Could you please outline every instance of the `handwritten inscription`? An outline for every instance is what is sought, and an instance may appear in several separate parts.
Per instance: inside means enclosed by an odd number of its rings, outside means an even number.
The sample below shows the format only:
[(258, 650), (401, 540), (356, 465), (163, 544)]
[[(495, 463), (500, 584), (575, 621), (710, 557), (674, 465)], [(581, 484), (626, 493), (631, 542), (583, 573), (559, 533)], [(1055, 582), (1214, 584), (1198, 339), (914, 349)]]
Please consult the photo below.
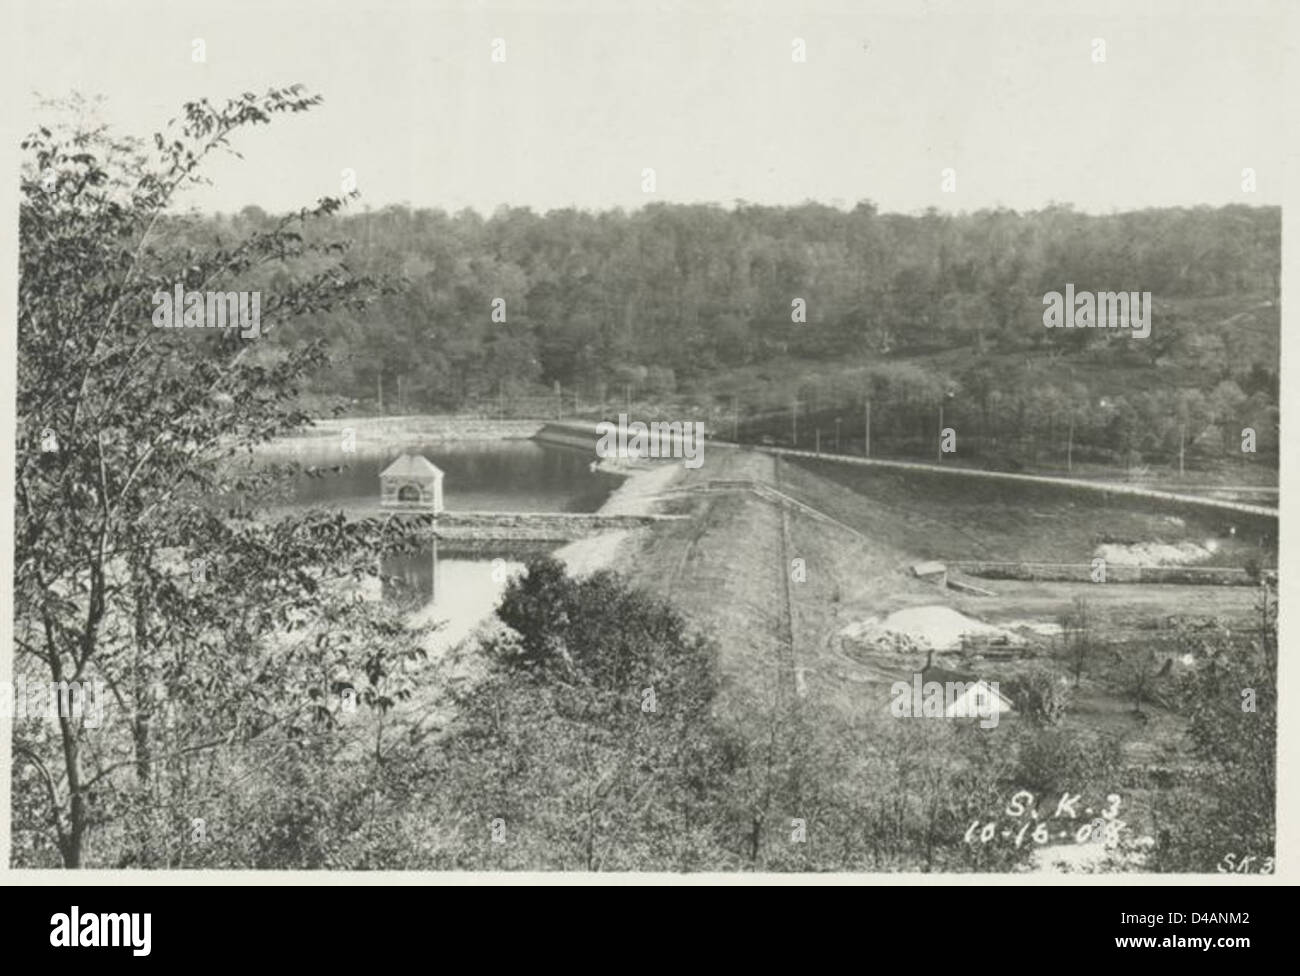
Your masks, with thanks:
[(962, 838), (967, 844), (1012, 843), (1017, 849), (1027, 842), (1041, 845), (1056, 842), (1094, 843), (1108, 845), (1117, 843), (1127, 823), (1119, 819), (1122, 800), (1119, 794), (1107, 794), (1104, 804), (1085, 805), (1081, 794), (1065, 792), (1055, 802), (1049, 797), (1041, 807), (1031, 791), (1021, 790), (1013, 795), (1002, 813), (1007, 819), (974, 820)]

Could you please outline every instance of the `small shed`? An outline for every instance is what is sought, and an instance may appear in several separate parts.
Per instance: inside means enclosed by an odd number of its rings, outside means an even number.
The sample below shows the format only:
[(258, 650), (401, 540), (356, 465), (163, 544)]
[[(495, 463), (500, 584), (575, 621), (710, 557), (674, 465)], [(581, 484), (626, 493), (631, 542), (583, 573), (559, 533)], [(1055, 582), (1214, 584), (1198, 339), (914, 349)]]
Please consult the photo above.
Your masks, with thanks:
[(437, 513), (443, 512), (443, 481), (444, 473), (426, 458), (418, 454), (404, 453), (380, 473), (381, 491), (381, 506)]
[(917, 578), (934, 584), (941, 588), (945, 587), (947, 583), (947, 569), (944, 563), (936, 561), (926, 561), (912, 565), (912, 572)]
[(920, 672), (923, 685), (934, 682), (944, 687), (944, 716), (948, 718), (985, 717), (995, 712), (1000, 714), (1011, 711), (1014, 705), (1011, 699), (1001, 693), (996, 686), (972, 674), (943, 669), (929, 664)]

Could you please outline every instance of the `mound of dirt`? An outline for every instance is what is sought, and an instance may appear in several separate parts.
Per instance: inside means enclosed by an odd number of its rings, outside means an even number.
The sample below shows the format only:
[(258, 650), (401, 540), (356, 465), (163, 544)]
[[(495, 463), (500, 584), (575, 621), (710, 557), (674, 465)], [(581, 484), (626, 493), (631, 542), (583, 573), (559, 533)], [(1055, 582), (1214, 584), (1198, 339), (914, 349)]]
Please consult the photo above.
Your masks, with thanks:
[(960, 648), (963, 635), (981, 638), (1002, 638), (1013, 644), (1021, 643), (1020, 638), (1012, 632), (982, 622), (941, 604), (906, 608), (893, 612), (882, 620), (873, 617), (863, 621), (851, 623), (840, 631), (840, 636), (850, 641), (898, 645), (900, 636), (906, 644), (937, 650), (951, 650)]
[(1101, 557), (1109, 564), (1131, 566), (1175, 566), (1198, 562), (1211, 556), (1217, 547), (1212, 541), (1203, 546), (1187, 541), (1178, 544), (1146, 543), (1123, 544), (1109, 543), (1099, 545), (1093, 555)]

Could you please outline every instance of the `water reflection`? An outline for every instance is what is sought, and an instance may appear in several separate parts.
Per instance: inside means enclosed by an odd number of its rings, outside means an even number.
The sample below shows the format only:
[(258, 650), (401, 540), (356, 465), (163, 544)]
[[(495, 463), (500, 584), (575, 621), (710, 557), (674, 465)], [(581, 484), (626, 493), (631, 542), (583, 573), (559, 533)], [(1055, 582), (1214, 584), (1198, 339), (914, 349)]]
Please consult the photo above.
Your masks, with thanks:
[(385, 600), (403, 608), (414, 610), (431, 603), (436, 603), (440, 594), (438, 544), (435, 540), (421, 552), (398, 555), (385, 558), (381, 563), (382, 595)]
[[(444, 472), (445, 507), (451, 511), (582, 512), (597, 510), (620, 479), (590, 469), (592, 453), (525, 440), (491, 440), (454, 442), (411, 443), (402, 450), (423, 455)], [(307, 466), (347, 465), (345, 470), (319, 478), (297, 477), (290, 489), (289, 503), (299, 505), (340, 504), (347, 507), (379, 501), (379, 474), (401, 451), (366, 452), (360, 443), (355, 454), (342, 455), (332, 443), (322, 439), (319, 447), (309, 442), (290, 452), (266, 454), (267, 461), (297, 461)]]
[(417, 626), (437, 621), (441, 625), (434, 637), (433, 646), (449, 646), (467, 636), (475, 626), (493, 614), (511, 577), (523, 570), (527, 558), (547, 552), (552, 546), (546, 543), (496, 541), (479, 545), (433, 541), (419, 552), (385, 558), (380, 566), (382, 598), (411, 614), (410, 622)]
[[(621, 479), (590, 469), (592, 453), (521, 440), (411, 443), (403, 449), (424, 455), (444, 472), (444, 503), (448, 511), (551, 512), (596, 511)], [(553, 544), (494, 541), (477, 544), (429, 541), (419, 552), (385, 558), (380, 567), (382, 598), (409, 612), (413, 623), (443, 622), (434, 643), (445, 646), (460, 640), (494, 612), (510, 576), (522, 569), (527, 557), (555, 549)], [(320, 478), (294, 477), (272, 506), (337, 508), (358, 516), (381, 516), (379, 474), (401, 451), (366, 452), (360, 443), (356, 453), (343, 456), (330, 442), (296, 444), (293, 450), (262, 455), (262, 460), (324, 467), (346, 464), (346, 470)]]

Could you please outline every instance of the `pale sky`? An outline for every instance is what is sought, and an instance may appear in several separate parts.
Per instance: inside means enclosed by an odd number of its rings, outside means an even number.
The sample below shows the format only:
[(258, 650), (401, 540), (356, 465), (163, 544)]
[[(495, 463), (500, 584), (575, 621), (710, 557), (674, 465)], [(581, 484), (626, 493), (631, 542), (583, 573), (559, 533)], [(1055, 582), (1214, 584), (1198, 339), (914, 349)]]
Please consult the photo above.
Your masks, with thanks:
[[(341, 170), (355, 169), (363, 206), (396, 203), (489, 213), (498, 206), (636, 208), (650, 201), (783, 204), (811, 200), (848, 207), (869, 198), (886, 211), (971, 210), (1001, 205), (1025, 211), (1057, 200), (1094, 213), (1151, 206), (1282, 202), (1284, 74), (1288, 4), (1269, 0), (1055, 3), (984, 0), (950, 3), (805, 0), (797, 3), (649, 2), (397, 2), (393, 0), (78, 2), (16, 0), (17, 79), (26, 101), (78, 91), (108, 96), (105, 119), (146, 137), (190, 100), (301, 82), (326, 100), (317, 110), (243, 132), (236, 141), (246, 160), (222, 159), (206, 170), (216, 184), (186, 201), (207, 210), (289, 209), (340, 191)], [(1242, 170), (1257, 171), (1257, 193), (1242, 192)], [(942, 170), (955, 169), (956, 193), (941, 192)], [(655, 169), (656, 192), (642, 191), (644, 168)], [(806, 42), (806, 63), (791, 60), (796, 37)], [(505, 63), (490, 60), (495, 38), (505, 41)], [(192, 61), (193, 39), (204, 40), (206, 63)], [(1105, 41), (1105, 63), (1093, 63), (1094, 38)]]

